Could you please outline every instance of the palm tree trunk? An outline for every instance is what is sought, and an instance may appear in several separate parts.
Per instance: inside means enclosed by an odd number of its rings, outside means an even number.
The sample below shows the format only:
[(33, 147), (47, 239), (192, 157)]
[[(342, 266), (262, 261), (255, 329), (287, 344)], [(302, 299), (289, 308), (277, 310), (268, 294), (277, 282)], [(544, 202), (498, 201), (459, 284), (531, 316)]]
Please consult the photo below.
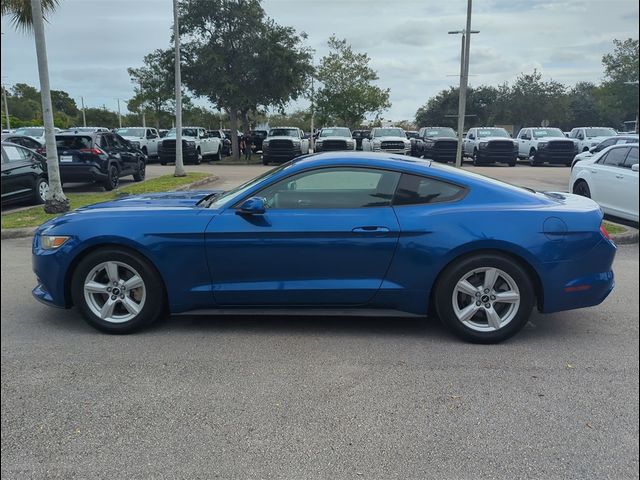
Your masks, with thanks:
[(44, 207), (46, 213), (61, 213), (69, 210), (69, 202), (63, 193), (60, 175), (56, 144), (49, 78), (48, 65), (41, 0), (31, 0), (34, 33), (40, 83), (46, 150), (49, 190)]
[(231, 137), (232, 147), (232, 160), (240, 160), (240, 153), (237, 124), (238, 126), (238, 111), (237, 107), (232, 107), (228, 109), (228, 113), (230, 122)]
[(176, 151), (176, 155), (174, 176), (179, 177), (187, 176), (184, 169), (182, 146), (182, 108), (181, 85), (180, 56), (179, 14), (177, 0), (173, 0), (174, 28), (175, 54), (175, 105)]

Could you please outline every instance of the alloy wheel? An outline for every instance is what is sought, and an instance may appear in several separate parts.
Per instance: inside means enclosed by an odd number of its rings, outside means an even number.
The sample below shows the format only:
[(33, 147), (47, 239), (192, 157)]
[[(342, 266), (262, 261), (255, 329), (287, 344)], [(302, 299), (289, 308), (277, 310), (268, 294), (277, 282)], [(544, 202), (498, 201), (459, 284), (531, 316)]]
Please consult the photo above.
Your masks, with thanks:
[(481, 267), (467, 273), (456, 283), (452, 296), (452, 303), (454, 312), (458, 320), (470, 329), (480, 332), (491, 332), (499, 330), (509, 324), (518, 313), (521, 299), (517, 283), (507, 273), (500, 269), (492, 267)]
[(146, 288), (143, 279), (135, 269), (123, 262), (117, 261), (108, 261), (97, 265), (87, 275), (84, 282), (84, 297), (87, 305), (93, 314), (105, 321), (111, 323), (123, 323), (134, 319), (143, 309), (146, 299)]
[(47, 195), (49, 191), (49, 186), (48, 182), (44, 181), (43, 181), (39, 183), (38, 188), (38, 192), (39, 196), (43, 203), (44, 202), (45, 202)]

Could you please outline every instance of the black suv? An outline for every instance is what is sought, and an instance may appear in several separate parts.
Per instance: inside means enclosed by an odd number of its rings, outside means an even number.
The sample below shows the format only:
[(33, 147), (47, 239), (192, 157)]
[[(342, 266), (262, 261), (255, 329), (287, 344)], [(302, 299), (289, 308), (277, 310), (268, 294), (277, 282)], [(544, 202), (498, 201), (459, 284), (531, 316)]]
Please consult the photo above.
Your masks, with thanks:
[(252, 149), (254, 152), (263, 151), (263, 143), (264, 139), (268, 136), (268, 130), (251, 130), (252, 144)]
[(86, 133), (65, 133), (56, 135), (56, 143), (62, 182), (97, 182), (102, 184), (107, 191), (117, 188), (121, 177), (131, 175), (135, 181), (142, 181), (145, 177), (146, 159), (144, 154), (139, 150), (131, 146), (129, 142), (118, 135), (110, 132), (88, 132)]
[(31, 150), (15, 144), (2, 142), (1, 189), (1, 199), (3, 204), (26, 201), (38, 204), (43, 203), (49, 188), (46, 166), (46, 160), (42, 156)]
[(352, 138), (356, 140), (356, 150), (362, 150), (362, 140), (366, 138), (370, 140), (371, 131), (369, 130), (355, 130), (353, 131), (352, 132)]

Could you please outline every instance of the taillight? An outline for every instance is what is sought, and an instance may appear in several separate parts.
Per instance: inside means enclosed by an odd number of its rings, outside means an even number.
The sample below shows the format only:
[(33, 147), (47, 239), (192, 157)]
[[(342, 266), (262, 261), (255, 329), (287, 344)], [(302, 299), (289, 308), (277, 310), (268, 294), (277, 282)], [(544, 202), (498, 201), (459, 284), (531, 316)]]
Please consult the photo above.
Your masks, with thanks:
[(35, 152), (41, 155), (46, 156), (46, 149), (44, 148), (36, 148)]
[(100, 155), (103, 153), (100, 149), (96, 148), (91, 148), (87, 149), (80, 149), (79, 152), (84, 153), (90, 153), (96, 155)]
[(609, 232), (607, 231), (604, 225), (604, 223), (601, 223), (600, 227), (600, 231), (603, 236), (608, 240), (611, 240)]

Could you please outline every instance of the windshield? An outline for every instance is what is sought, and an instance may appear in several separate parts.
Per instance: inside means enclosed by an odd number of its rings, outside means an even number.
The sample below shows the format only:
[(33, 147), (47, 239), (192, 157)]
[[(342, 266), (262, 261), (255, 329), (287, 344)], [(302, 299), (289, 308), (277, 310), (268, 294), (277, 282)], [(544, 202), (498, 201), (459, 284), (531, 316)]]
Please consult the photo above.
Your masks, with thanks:
[(254, 130), (250, 132), (253, 136), (261, 138), (265, 138), (268, 134), (268, 132), (263, 130)]
[(586, 128), (585, 133), (587, 137), (596, 137), (615, 136), (618, 134), (614, 129), (610, 128)]
[(441, 137), (445, 137), (456, 138), (456, 132), (451, 128), (429, 128), (424, 131), (424, 137), (429, 138)]
[(406, 134), (407, 138), (418, 138), (418, 132), (414, 131), (407, 131)]
[[(199, 136), (198, 135), (197, 131), (198, 132), (196, 128), (183, 128), (182, 131), (182, 136), (195, 137)], [(166, 135), (166, 137), (176, 137), (176, 129), (172, 127)]]
[(351, 134), (348, 128), (326, 128), (321, 130), (319, 137), (351, 137)]
[(353, 134), (353, 138), (368, 138), (370, 134), (370, 132), (368, 131), (354, 131)]
[(477, 129), (477, 137), (480, 138), (493, 137), (510, 138), (509, 133), (505, 130), (501, 128), (494, 128), (490, 129)]
[(565, 137), (564, 133), (560, 129), (554, 128), (550, 128), (546, 129), (533, 129), (533, 137), (539, 139), (539, 138), (554, 137)]
[(222, 138), (220, 131), (216, 130), (212, 131), (210, 131), (208, 132), (211, 137), (218, 138)]
[(288, 161), (287, 163), (268, 171), (257, 177), (243, 184), (216, 197), (215, 201), (208, 207), (215, 209), (220, 207), (228, 202), (232, 202), (240, 198), (244, 193), (252, 188), (252, 187), (266, 178), (277, 173), (292, 164)]
[(126, 137), (144, 137), (145, 135), (145, 129), (141, 128), (120, 128), (122, 129), (117, 129), (116, 132), (117, 133), (121, 136)]
[(299, 137), (298, 131), (295, 129), (279, 128), (275, 128), (270, 130), (268, 136), (271, 137), (279, 136), (290, 137)]
[(380, 128), (373, 130), (373, 137), (406, 137), (404, 130), (400, 128)]
[(16, 135), (21, 135), (38, 137), (44, 135), (44, 128), (18, 128), (15, 132)]

